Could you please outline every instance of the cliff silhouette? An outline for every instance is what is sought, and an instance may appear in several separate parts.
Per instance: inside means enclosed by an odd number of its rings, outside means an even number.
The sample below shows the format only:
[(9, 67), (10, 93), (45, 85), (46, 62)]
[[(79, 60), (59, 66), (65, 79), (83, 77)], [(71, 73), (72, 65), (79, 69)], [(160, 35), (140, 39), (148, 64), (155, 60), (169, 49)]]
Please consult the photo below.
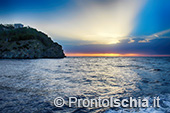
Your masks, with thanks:
[(4, 25), (0, 24), (0, 58), (3, 59), (20, 59), (39, 58), (64, 58), (65, 56), (64, 52), (63, 51), (62, 46), (57, 43), (58, 42), (53, 42), (50, 37), (49, 37), (44, 33), (35, 29), (30, 27), (25, 27), (21, 25), (23, 24), (17, 24), (11, 25), (13, 24)]

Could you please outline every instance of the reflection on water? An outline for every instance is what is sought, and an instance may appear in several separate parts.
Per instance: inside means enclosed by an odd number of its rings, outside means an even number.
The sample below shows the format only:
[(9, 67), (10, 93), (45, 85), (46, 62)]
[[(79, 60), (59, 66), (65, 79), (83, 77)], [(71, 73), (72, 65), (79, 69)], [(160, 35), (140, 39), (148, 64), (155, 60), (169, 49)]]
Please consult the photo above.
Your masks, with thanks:
[[(5, 112), (30, 112), (30, 110), (33, 112), (82, 112), (94, 112), (103, 111), (106, 109), (98, 108), (79, 108), (70, 108), (66, 105), (61, 108), (57, 108), (53, 106), (53, 102), (54, 98), (58, 97), (62, 97), (66, 99), (71, 96), (74, 96), (80, 98), (94, 98), (98, 97), (107, 98), (111, 97), (120, 98), (124, 98), (132, 96), (135, 97), (142, 96), (142, 97), (162, 95), (162, 99), (166, 95), (165, 101), (162, 105), (166, 102), (170, 102), (170, 96), (169, 97), (166, 96), (170, 94), (170, 58), (146, 58), (130, 58), (121, 57), (109, 58), (76, 58), (54, 59), (46, 59), (24, 60), (0, 60), (0, 111)], [(165, 107), (161, 109), (167, 112), (168, 108)], [(114, 110), (106, 110), (108, 112), (114, 112)]]

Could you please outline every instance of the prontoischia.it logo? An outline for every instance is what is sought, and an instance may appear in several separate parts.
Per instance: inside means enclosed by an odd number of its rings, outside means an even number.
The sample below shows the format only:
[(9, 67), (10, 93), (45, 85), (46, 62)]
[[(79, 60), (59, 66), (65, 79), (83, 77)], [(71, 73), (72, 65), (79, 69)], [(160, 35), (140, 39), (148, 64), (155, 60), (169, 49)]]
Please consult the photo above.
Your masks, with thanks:
[(131, 98), (126, 99), (122, 99), (122, 100), (111, 97), (107, 99), (104, 99), (100, 97), (93, 99), (78, 99), (75, 97), (69, 97), (68, 100), (65, 100), (61, 97), (58, 97), (54, 99), (54, 105), (57, 107), (63, 107), (66, 102), (67, 101), (68, 106), (71, 107), (92, 107), (90, 108), (94, 107), (98, 108), (99, 107), (130, 107), (132, 108), (137, 107), (141, 108), (140, 107), (144, 108), (151, 107), (160, 107), (159, 102), (160, 101), (159, 97), (155, 97), (151, 100), (154, 100), (152, 101), (152, 105), (149, 104), (149, 100), (148, 98), (144, 98), (142, 99), (141, 97), (135, 98), (129, 97)]

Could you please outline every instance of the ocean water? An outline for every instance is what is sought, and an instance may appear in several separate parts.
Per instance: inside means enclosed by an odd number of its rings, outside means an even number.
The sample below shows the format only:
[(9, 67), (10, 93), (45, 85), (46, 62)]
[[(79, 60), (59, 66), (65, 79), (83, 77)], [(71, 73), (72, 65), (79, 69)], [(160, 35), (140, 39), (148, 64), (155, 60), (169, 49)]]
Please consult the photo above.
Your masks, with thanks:
[[(5, 113), (29, 113), (33, 112), (42, 113), (58, 113), (71, 112), (78, 113), (89, 112), (98, 113), (96, 112), (115, 113), (137, 112), (144, 113), (170, 113), (170, 57), (102, 57), (72, 57), (61, 59), (38, 59), (16, 60), (0, 60), (0, 112)], [(160, 96), (160, 108), (103, 108), (77, 108), (75, 107), (69, 108), (67, 104), (60, 108), (54, 107), (53, 100), (57, 97), (63, 97), (65, 100), (72, 96), (79, 98), (88, 98), (92, 99), (97, 97), (108, 98), (113, 97), (117, 98), (140, 97), (150, 98), (156, 96)]]

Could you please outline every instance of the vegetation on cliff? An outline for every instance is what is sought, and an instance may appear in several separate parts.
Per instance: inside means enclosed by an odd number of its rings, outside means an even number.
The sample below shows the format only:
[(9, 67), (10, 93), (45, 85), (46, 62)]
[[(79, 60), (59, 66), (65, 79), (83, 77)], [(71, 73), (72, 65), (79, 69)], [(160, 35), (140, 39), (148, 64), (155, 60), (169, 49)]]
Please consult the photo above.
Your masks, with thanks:
[(13, 27), (15, 26), (10, 24), (8, 25), (2, 25), (1, 23), (0, 28), (0, 58), (61, 58), (65, 57), (64, 52), (63, 54), (62, 46), (57, 43), (52, 41), (47, 35), (33, 28), (27, 27), (17, 28)]

